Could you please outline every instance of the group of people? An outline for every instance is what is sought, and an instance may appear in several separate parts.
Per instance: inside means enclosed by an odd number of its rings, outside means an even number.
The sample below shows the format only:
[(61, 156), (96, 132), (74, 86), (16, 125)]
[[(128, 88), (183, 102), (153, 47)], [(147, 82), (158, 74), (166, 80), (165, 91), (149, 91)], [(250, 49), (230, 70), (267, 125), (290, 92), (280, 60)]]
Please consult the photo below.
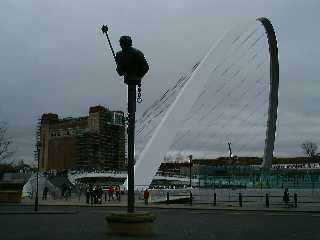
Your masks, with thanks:
[[(59, 195), (59, 188), (55, 187), (51, 187), (50, 191), (49, 188), (47, 185), (45, 185), (42, 191), (42, 200), (48, 200), (48, 196), (50, 196), (51, 199), (55, 200)], [(71, 193), (72, 189), (71, 186), (63, 185), (61, 188), (60, 197), (61, 199), (65, 199), (67, 200), (71, 197)], [(34, 193), (32, 193), (31, 198), (32, 198)]]
[[(121, 195), (120, 186), (118, 185), (116, 186), (109, 186), (107, 190), (108, 194), (108, 201), (109, 203), (111, 199), (114, 200), (114, 196), (116, 197), (116, 201), (117, 199), (120, 203), (121, 199)], [(106, 199), (105, 200), (106, 202)]]
[(89, 203), (94, 204), (101, 204), (102, 202), (103, 191), (101, 186), (99, 185), (89, 185), (86, 189), (86, 203), (89, 204)]
[(119, 185), (115, 186), (110, 186), (105, 190), (104, 191), (100, 185), (88, 185), (86, 189), (86, 203), (89, 204), (89, 203), (94, 204), (102, 204), (103, 196), (104, 194), (104, 201), (107, 202), (107, 201), (110, 202), (111, 200), (115, 200), (115, 199), (120, 202), (121, 200), (121, 194), (120, 187)]

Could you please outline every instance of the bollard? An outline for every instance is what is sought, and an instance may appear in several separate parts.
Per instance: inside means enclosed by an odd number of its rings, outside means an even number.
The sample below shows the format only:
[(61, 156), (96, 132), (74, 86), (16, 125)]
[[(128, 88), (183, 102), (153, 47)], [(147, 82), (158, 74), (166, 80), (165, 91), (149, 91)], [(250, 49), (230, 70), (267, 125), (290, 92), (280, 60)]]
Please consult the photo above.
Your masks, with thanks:
[(192, 197), (193, 199), (192, 193), (190, 190), (190, 206), (192, 206), (192, 202), (193, 200)]
[(242, 195), (243, 194), (239, 193), (239, 206), (242, 207)]
[(294, 205), (296, 209), (297, 207), (297, 203), (298, 197), (297, 193), (294, 193)]
[(266, 207), (269, 208), (269, 196), (267, 192), (266, 195)]
[(167, 192), (167, 204), (169, 204), (169, 192)]
[(215, 207), (216, 205), (216, 193), (214, 191), (214, 203), (213, 203)]

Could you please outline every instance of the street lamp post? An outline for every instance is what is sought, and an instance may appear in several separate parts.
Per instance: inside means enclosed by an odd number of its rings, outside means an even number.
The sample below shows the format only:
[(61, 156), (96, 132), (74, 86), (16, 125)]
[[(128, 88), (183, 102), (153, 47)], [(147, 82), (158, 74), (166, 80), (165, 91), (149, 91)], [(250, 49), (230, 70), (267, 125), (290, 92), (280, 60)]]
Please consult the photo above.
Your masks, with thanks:
[(192, 187), (192, 155), (189, 155), (189, 186), (191, 190)]
[(36, 182), (36, 189), (35, 204), (34, 210), (37, 211), (38, 211), (38, 193), (39, 177), (39, 168), (40, 152), (40, 143), (38, 142), (36, 146), (37, 148), (37, 167)]

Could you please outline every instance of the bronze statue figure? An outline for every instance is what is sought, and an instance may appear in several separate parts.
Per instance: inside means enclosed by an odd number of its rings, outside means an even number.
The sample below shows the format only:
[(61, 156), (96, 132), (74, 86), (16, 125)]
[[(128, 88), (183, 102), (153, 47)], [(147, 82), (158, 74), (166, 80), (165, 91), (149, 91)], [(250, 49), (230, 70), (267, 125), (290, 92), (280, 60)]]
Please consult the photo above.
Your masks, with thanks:
[(122, 50), (117, 53), (115, 58), (117, 66), (116, 70), (119, 75), (124, 77), (124, 82), (127, 84), (131, 84), (141, 86), (141, 80), (148, 71), (149, 70), (149, 66), (142, 52), (137, 49), (132, 47), (132, 42), (131, 37), (127, 36), (122, 36), (119, 41)]

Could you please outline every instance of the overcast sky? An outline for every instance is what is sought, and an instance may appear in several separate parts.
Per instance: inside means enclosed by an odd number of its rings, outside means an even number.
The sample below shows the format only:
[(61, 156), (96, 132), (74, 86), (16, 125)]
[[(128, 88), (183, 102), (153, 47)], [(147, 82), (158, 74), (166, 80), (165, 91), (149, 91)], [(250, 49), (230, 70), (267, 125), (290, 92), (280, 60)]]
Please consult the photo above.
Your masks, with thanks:
[(152, 1), (148, 0), (130, 1), (80, 0), (76, 1), (60, 0), (51, 1), (35, 0), (24, 1), (12, 0), (0, 0), (0, 120), (9, 122), (9, 135), (13, 138), (17, 151), (15, 157), (29, 160), (33, 158), (34, 135), (37, 118), (44, 112), (54, 112), (63, 117), (87, 115), (89, 106), (99, 104), (107, 106), (114, 110), (126, 110), (126, 88), (115, 72), (113, 59), (105, 39), (100, 30), (102, 24), (108, 24), (110, 28), (110, 38), (116, 49), (119, 37), (124, 34), (132, 36), (134, 46), (142, 50), (150, 64), (150, 71), (146, 77), (143, 89), (144, 101), (138, 108), (138, 115), (147, 108), (161, 93), (175, 82), (182, 73), (186, 71), (207, 52), (210, 47), (227, 30), (233, 27), (239, 22), (262, 16), (268, 17), (274, 25), (277, 34), (279, 49), (280, 71), (279, 115), (275, 149), (277, 155), (301, 155), (300, 143), (306, 140), (314, 141), (320, 146), (319, 75), (320, 40), (319, 23), (320, 2), (316, 0), (275, 0), (271, 1), (227, 0), (222, 1), (212, 0), (205, 1), (173, 0)]

